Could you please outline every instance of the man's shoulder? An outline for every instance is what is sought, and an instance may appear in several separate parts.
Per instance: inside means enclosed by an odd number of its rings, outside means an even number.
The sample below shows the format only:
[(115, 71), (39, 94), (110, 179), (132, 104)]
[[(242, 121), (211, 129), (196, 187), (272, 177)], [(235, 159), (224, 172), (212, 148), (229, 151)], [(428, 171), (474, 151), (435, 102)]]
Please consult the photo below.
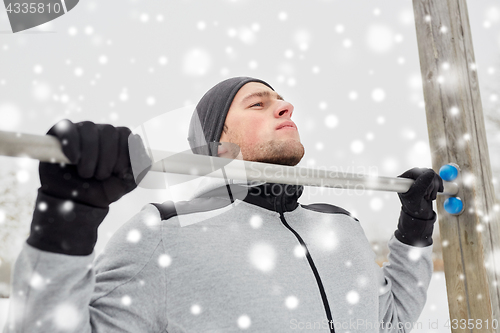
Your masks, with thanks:
[(313, 211), (318, 212), (330, 214), (342, 214), (350, 216), (350, 217), (359, 222), (359, 220), (353, 216), (352, 215), (351, 213), (344, 209), (340, 207), (333, 205), (325, 203), (316, 203), (312, 204), (306, 205), (301, 204), (301, 207), (304, 209)]

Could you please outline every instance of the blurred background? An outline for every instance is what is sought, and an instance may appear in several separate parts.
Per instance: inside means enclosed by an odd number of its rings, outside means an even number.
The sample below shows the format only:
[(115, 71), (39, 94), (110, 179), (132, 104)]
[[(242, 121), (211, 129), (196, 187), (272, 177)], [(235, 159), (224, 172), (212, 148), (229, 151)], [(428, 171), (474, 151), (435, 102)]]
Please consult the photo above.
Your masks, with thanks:
[[(0, 11), (0, 130), (44, 135), (54, 123), (65, 118), (75, 122), (87, 120), (134, 128), (151, 119), (185, 107), (188, 122), (194, 106), (207, 90), (224, 79), (235, 76), (250, 76), (264, 79), (296, 107), (293, 115), (306, 151), (300, 166), (335, 168), (340, 171), (370, 173), (394, 177), (413, 167), (431, 167), (431, 152), (429, 147), (412, 5), (410, 1), (354, 0), (350, 1), (330, 0), (288, 1), (234, 0), (174, 1), (112, 0), (102, 1), (82, 0), (74, 9), (58, 19), (24, 32), (12, 34), (5, 10)], [(0, 157), (0, 296), (8, 298), (11, 266), (28, 234), (35, 195), (39, 185), (37, 161)], [(500, 67), (500, 5), (494, 0), (475, 0), (468, 3), (490, 153), (497, 195), (500, 170), (500, 113), (499, 109)], [(400, 204), (396, 193), (339, 191), (320, 192), (317, 188), (307, 188), (300, 203), (325, 202), (345, 208), (359, 219), (382, 264), (387, 254), (387, 242), (397, 226)], [(107, 241), (116, 230), (147, 203), (172, 199), (170, 191), (139, 188), (113, 205), (100, 229), (96, 252), (100, 253)], [(435, 271), (426, 308), (420, 319), (426, 328), (428, 320), (439, 321), (439, 328), (425, 331), (446, 332), (444, 325), (448, 315), (437, 222), (434, 240)], [(169, 144), (179, 144), (179, 152), (187, 147), (187, 122), (173, 122), (158, 130)], [(0, 314), (5, 313), (6, 301), (0, 304)], [(179, 135), (179, 129), (186, 129), (186, 135)]]

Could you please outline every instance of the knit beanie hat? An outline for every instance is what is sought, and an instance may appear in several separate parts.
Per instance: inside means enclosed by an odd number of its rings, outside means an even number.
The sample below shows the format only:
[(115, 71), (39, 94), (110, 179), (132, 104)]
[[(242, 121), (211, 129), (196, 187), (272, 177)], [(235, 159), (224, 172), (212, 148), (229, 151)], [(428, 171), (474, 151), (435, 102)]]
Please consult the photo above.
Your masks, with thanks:
[[(268, 83), (259, 79), (248, 77), (234, 77), (225, 80), (212, 87), (201, 99), (197, 105), (190, 122), (188, 139), (191, 149), (195, 154), (217, 156), (217, 149), (228, 111), (237, 92), (247, 83), (252, 82), (256, 82), (264, 84), (275, 91)], [(217, 144), (213, 145), (214, 141)]]

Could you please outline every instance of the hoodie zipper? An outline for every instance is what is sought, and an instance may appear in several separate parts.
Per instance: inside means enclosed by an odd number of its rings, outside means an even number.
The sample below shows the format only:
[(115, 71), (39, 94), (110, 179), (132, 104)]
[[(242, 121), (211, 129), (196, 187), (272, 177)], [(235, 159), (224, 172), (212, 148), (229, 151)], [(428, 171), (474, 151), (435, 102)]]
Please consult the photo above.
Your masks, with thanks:
[(284, 210), (284, 194), (281, 194), (280, 198), (280, 202), (281, 203), (277, 204), (278, 198), (277, 196), (274, 203), (275, 209), (279, 212), (281, 221), (283, 225), (291, 231), (295, 236), (299, 242), (304, 248), (306, 257), (316, 279), (317, 284), (320, 292), (328, 322), (328, 326), (331, 333), (335, 333), (331, 312), (328, 300), (319, 274), (312, 258), (310, 254), (306, 245), (301, 237), (286, 221), (283, 214)]

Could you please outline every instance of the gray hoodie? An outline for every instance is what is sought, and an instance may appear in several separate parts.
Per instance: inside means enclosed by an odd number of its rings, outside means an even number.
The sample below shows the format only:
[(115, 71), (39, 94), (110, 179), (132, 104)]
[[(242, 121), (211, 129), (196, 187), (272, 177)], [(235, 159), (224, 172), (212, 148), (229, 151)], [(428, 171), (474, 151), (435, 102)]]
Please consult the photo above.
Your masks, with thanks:
[(279, 184), (215, 186), (205, 186), (192, 200), (177, 203), (147, 204), (115, 233), (100, 256), (94, 262), (94, 254), (86, 256), (73, 256), (44, 252), (25, 244), (15, 264), (10, 311), (4, 333), (49, 332), (109, 333), (114, 332), (289, 332), (298, 331), (331, 332), (409, 332), (413, 322), (417, 321), (426, 301), (426, 294), (432, 273), (432, 246), (414, 247), (403, 243), (393, 236), (389, 240), (389, 262), (380, 267), (375, 263), (375, 256), (359, 222), (343, 209), (329, 204), (302, 205), (297, 202), (303, 188), (299, 186), (284, 186)]

